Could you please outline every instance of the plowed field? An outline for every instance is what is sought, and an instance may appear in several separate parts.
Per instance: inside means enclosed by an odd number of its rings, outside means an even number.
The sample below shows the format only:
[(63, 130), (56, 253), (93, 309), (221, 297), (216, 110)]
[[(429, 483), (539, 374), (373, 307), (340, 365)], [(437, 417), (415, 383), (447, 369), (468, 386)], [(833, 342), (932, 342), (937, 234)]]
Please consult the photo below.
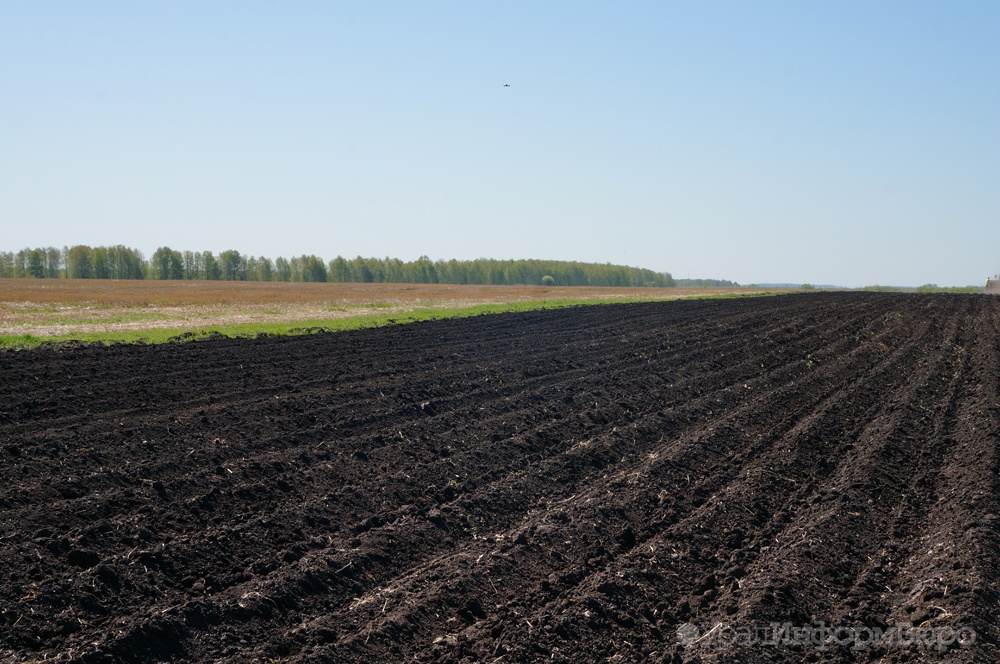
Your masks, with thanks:
[[(597, 306), (415, 324), (338, 334), (145, 346), (43, 348), (0, 355), (0, 660), (16, 662), (391, 662), (998, 661), (998, 420), (1000, 409), (1000, 298), (974, 296), (833, 294)], [(790, 637), (792, 628), (839, 627), (827, 649)], [(921, 629), (919, 640), (905, 643), (870, 636), (911, 624)], [(783, 624), (785, 640), (742, 631)]]

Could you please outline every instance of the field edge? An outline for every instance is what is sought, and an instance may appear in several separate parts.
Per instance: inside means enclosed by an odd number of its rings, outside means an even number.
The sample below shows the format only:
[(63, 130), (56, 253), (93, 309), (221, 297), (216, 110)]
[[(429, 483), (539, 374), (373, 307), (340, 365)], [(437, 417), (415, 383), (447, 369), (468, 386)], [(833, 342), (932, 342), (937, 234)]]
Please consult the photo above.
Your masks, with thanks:
[(197, 326), (175, 326), (137, 330), (121, 330), (105, 332), (70, 333), (48, 336), (28, 334), (18, 335), (0, 335), (0, 350), (26, 350), (42, 346), (78, 345), (157, 344), (194, 341), (212, 338), (255, 338), (261, 336), (292, 336), (306, 334), (329, 333), (435, 320), (582, 306), (590, 306), (647, 302), (675, 302), (689, 300), (761, 297), (792, 293), (797, 291), (770, 290), (761, 292), (741, 293), (714, 293), (668, 298), (661, 297), (567, 298), (491, 303), (452, 307), (427, 306), (405, 311), (369, 313), (333, 318), (319, 318), (304, 320)]

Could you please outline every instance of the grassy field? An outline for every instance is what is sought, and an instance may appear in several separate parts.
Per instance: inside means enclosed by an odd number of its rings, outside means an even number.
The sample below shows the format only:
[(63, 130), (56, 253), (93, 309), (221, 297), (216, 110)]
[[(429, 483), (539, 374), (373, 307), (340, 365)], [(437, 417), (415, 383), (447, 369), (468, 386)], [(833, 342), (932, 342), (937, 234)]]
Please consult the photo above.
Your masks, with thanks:
[(41, 343), (63, 341), (160, 343), (180, 338), (191, 339), (212, 335), (243, 336), (305, 333), (322, 329), (339, 330), (449, 317), (597, 303), (771, 294), (780, 291), (756, 288), (624, 288), (399, 284), (234, 282), (212, 281), (147, 281), (0, 279), (0, 347), (30, 347)]

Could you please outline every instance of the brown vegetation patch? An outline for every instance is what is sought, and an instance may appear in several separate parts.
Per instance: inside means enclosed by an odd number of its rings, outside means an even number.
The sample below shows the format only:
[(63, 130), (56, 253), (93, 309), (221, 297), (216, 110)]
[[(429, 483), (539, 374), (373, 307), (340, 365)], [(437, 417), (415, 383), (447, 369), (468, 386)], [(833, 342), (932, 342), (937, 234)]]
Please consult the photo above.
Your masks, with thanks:
[(518, 286), (481, 286), (414, 284), (309, 283), (200, 281), (171, 281), (0, 279), (0, 335), (25, 335), (44, 336), (199, 326), (222, 326), (235, 324), (334, 319), (367, 314), (411, 311), (418, 308), (459, 307), (486, 304), (570, 298), (591, 299), (679, 298), (705, 294), (758, 293), (763, 289), (745, 288), (613, 288)]

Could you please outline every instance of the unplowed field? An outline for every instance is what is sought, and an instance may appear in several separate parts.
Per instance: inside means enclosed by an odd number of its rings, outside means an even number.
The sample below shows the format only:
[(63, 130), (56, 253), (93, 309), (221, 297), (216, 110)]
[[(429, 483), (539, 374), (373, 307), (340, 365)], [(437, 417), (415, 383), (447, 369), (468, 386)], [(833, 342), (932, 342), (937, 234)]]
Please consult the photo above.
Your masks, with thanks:
[[(998, 418), (1000, 411), (1000, 300), (990, 296), (815, 294), (746, 299), (599, 306), (443, 321), (328, 335), (146, 346), (52, 348), (0, 353), (0, 659), (8, 661), (140, 662), (389, 662), (998, 661)], [(800, 641), (733, 641), (740, 629), (773, 624), (843, 627), (828, 650)], [(846, 641), (847, 627), (868, 635), (909, 623), (937, 636), (938, 644)]]
[(233, 325), (288, 324), (286, 328), (319, 326), (324, 322), (366, 315), (530, 302), (558, 302), (562, 300), (666, 300), (717, 294), (766, 294), (776, 290), (753, 287), (695, 288), (496, 286), (422, 284), (142, 280), (70, 279), (0, 279), (0, 335), (51, 337), (63, 335), (110, 334), (161, 329), (208, 329)]

